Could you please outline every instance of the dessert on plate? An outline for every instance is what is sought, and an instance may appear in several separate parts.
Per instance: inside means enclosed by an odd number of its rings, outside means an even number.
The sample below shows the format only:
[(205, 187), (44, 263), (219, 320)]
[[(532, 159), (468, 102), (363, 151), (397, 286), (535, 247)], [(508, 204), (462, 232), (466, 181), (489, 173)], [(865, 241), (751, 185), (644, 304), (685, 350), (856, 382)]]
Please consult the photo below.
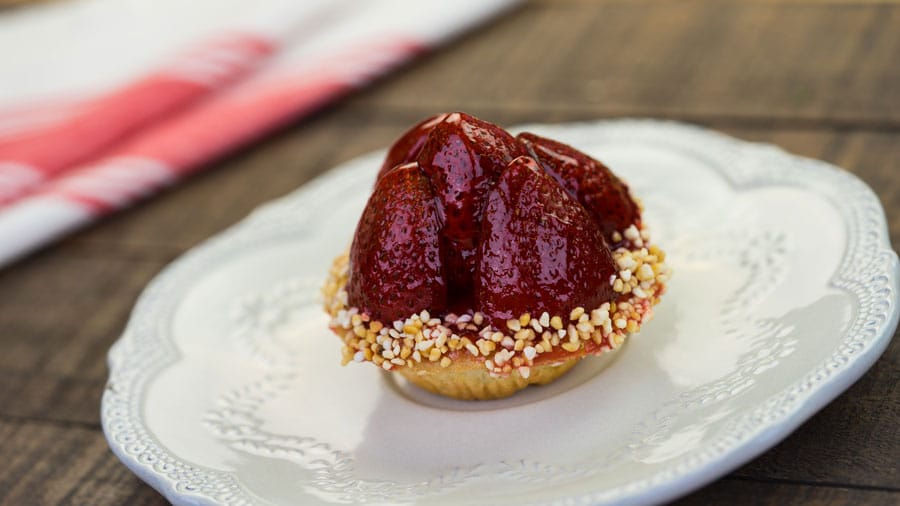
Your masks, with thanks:
[(349, 252), (336, 257), (323, 292), (332, 330), (344, 341), (343, 362), (371, 362), (433, 392), (461, 399), (490, 399), (504, 397), (531, 384), (545, 384), (557, 378), (586, 356), (614, 351), (650, 317), (670, 275), (663, 252), (651, 242), (641, 218), (641, 207), (626, 185), (602, 163), (568, 145), (527, 132), (514, 136), (501, 128), (462, 112), (433, 116), (412, 127), (390, 148), (359, 222)]

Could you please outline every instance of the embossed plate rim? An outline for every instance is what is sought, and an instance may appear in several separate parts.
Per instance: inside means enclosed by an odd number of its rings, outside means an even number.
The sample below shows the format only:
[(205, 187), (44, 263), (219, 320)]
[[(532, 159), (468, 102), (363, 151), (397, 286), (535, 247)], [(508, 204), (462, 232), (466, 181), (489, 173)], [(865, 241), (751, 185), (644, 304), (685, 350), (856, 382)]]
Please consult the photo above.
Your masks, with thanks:
[[(558, 497), (556, 502), (592, 504), (626, 500), (630, 503), (652, 503), (672, 499), (711, 481), (772, 447), (852, 384), (873, 365), (889, 343), (898, 320), (897, 294), (900, 289), (900, 271), (895, 253), (890, 248), (884, 211), (872, 190), (852, 174), (824, 162), (791, 155), (774, 146), (743, 141), (692, 125), (668, 121), (622, 119), (555, 125), (526, 125), (517, 129), (530, 129), (578, 145), (595, 139), (648, 142), (698, 148), (717, 162), (712, 165), (734, 185), (797, 185), (828, 198), (847, 221), (848, 249), (831, 284), (856, 283), (860, 293), (881, 295), (882, 311), (868, 318), (860, 311), (850, 328), (859, 330), (861, 337), (847, 333), (836, 351), (799, 381), (766, 401), (738, 424), (731, 439), (724, 435), (704, 453), (674, 460), (665, 470), (625, 486), (583, 495)], [(158, 442), (143, 422), (142, 392), (153, 376), (180, 357), (174, 343), (154, 338), (166, 319), (158, 317), (175, 309), (178, 298), (174, 296), (214, 259), (258, 247), (258, 238), (297, 233), (297, 217), (284, 217), (293, 202), (316, 202), (319, 191), (363, 164), (378, 164), (379, 152), (356, 158), (323, 175), (291, 194), (259, 207), (244, 220), (177, 259), (148, 285), (135, 307), (126, 330), (109, 352), (110, 377), (101, 405), (102, 426), (112, 451), (136, 474), (176, 504), (252, 504), (255, 499), (231, 473), (209, 469), (181, 460)], [(864, 259), (879, 269), (880, 291), (876, 293), (852, 268)]]

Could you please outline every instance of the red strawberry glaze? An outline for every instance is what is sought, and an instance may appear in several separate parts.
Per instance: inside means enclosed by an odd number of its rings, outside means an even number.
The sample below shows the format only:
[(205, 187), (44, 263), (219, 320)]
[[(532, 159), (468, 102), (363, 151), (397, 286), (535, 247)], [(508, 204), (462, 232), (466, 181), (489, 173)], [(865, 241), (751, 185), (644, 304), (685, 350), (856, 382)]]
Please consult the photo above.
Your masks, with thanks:
[(446, 309), (446, 276), (441, 258), (440, 237), (441, 226), (431, 184), (415, 162), (392, 168), (378, 181), (359, 222), (350, 251), (351, 273), (348, 283), (348, 296), (355, 306), (375, 319), (388, 322), (404, 318), (427, 307), (439, 314)]
[(471, 298), (475, 268), (475, 253), (478, 246), (482, 211), (484, 199), (497, 177), (511, 160), (524, 153), (523, 147), (508, 133), (499, 127), (466, 114), (457, 112), (449, 114), (434, 125), (417, 158), (419, 164), (434, 186), (438, 201), (438, 210), (443, 222), (442, 237), (444, 241), (450, 304), (459, 310), (472, 309)]
[(640, 210), (630, 195), (627, 185), (623, 182), (604, 165), (596, 160), (568, 145), (529, 133), (522, 133), (517, 136), (518, 140), (527, 147), (529, 152), (541, 165), (569, 194), (580, 202), (600, 226), (605, 237), (610, 240), (614, 231), (622, 232), (633, 224), (640, 229)]
[(480, 310), (494, 326), (503, 327), (506, 320), (528, 313), (568, 314), (576, 306), (595, 308), (615, 297), (609, 278), (616, 273), (615, 264), (602, 235), (585, 209), (571, 197), (530, 157), (522, 156), (512, 161), (501, 175), (494, 188), (487, 198), (477, 259), (476, 293)]
[(444, 113), (427, 118), (415, 125), (403, 134), (391, 147), (381, 168), (377, 177), (378, 179), (393, 167), (413, 161), (415, 161), (432, 129), (449, 115)]

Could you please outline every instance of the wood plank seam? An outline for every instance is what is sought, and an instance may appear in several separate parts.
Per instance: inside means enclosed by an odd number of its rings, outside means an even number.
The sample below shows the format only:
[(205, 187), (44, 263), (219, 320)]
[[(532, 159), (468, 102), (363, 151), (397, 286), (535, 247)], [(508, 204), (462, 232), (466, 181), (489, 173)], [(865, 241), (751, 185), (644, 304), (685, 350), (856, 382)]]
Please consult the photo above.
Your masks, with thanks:
[(74, 428), (98, 431), (102, 431), (102, 425), (99, 423), (94, 423), (72, 420), (52, 419), (33, 416), (25, 416), (11, 415), (0, 412), (0, 422), (4, 422), (16, 425), (26, 425), (30, 424), (51, 426), (63, 428)]
[[(550, 112), (556, 115), (564, 113), (571, 117), (580, 117), (584, 120), (597, 119), (630, 118), (643, 118), (666, 119), (726, 127), (745, 128), (798, 129), (813, 131), (868, 132), (889, 133), (900, 132), (900, 119), (888, 119), (820, 118), (796, 116), (786, 117), (759, 115), (731, 115), (711, 113), (679, 113), (663, 112), (649, 116), (641, 111), (631, 110), (590, 111), (586, 115), (584, 109), (571, 109), (558, 106), (546, 107), (531, 105), (527, 107), (506, 106), (493, 104), (479, 104), (478, 109), (483, 117), (510, 115), (529, 118), (524, 121), (539, 121)], [(387, 104), (376, 107), (382, 111), (407, 120), (411, 115), (425, 116), (442, 111), (433, 110), (414, 105)], [(578, 121), (572, 118), (568, 121)], [(350, 123), (349, 117), (346, 121)]]
[(769, 483), (774, 484), (795, 485), (828, 488), (842, 488), (858, 490), (873, 491), (896, 493), (900, 494), (900, 488), (888, 486), (878, 486), (840, 482), (824, 481), (798, 480), (741, 475), (739, 470), (731, 474), (727, 475), (722, 479), (748, 482)]

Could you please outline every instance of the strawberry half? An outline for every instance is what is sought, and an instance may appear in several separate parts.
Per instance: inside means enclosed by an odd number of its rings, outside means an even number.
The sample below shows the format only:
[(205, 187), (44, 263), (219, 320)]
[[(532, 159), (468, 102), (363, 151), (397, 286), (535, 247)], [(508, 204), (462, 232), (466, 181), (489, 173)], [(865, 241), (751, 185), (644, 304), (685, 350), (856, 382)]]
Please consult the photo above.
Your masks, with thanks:
[(378, 179), (395, 166), (415, 161), (432, 129), (447, 117), (448, 113), (442, 113), (428, 118), (415, 125), (404, 133), (390, 148), (381, 168), (378, 174)]
[(627, 185), (600, 162), (568, 145), (530, 133), (521, 133), (516, 138), (526, 147), (547, 173), (551, 175), (569, 194), (581, 203), (601, 228), (605, 237), (610, 239), (614, 231), (622, 232), (631, 225), (640, 226), (640, 210), (631, 196)]
[(451, 300), (464, 305), (471, 302), (471, 296), (475, 266), (475, 254), (479, 240), (481, 217), (484, 199), (499, 174), (511, 160), (524, 153), (524, 149), (509, 133), (497, 126), (463, 113), (450, 113), (434, 125), (417, 158), (419, 165), (432, 182), (438, 201), (438, 210), (443, 220), (449, 291)]
[(552, 315), (567, 315), (575, 307), (595, 308), (615, 297), (609, 279), (616, 271), (614, 261), (601, 233), (586, 210), (564, 190), (530, 157), (522, 156), (512, 161), (503, 172), (487, 198), (482, 225), (481, 242), (478, 249), (477, 298), (480, 309), (497, 328), (505, 328), (504, 321), (527, 312), (535, 316), (545, 311)]
[(348, 283), (348, 302), (378, 321), (387, 322), (405, 318), (426, 308), (438, 314), (446, 309), (446, 285), (439, 238), (441, 226), (431, 185), (416, 163), (414, 162), (392, 168), (378, 181), (359, 222), (350, 251), (350, 275)]

